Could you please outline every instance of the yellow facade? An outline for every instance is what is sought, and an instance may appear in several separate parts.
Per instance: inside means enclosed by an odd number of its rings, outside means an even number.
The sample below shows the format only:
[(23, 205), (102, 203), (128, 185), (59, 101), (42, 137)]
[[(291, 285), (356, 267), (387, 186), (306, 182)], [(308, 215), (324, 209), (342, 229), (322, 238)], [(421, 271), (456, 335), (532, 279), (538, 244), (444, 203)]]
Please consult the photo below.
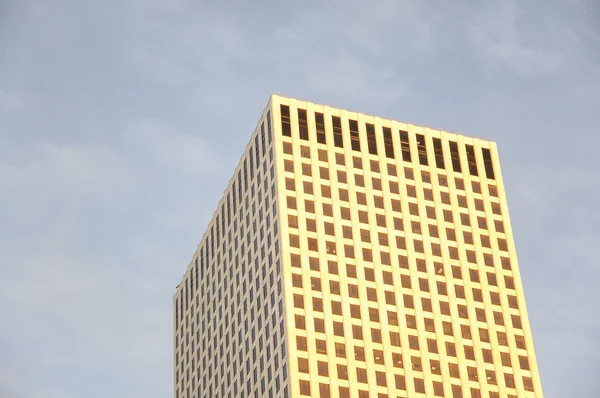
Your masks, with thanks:
[[(178, 397), (240, 396), (245, 397), (543, 397), (542, 393), (495, 143), (273, 95), (175, 296), (175, 392)], [(253, 152), (256, 171), (247, 188), (234, 200), (232, 192), (239, 188)], [(208, 253), (216, 225), (222, 225), (218, 251)], [(237, 199), (240, 208), (226, 210)], [(267, 138), (259, 145), (262, 130)], [(195, 287), (189, 284), (201, 275)]]

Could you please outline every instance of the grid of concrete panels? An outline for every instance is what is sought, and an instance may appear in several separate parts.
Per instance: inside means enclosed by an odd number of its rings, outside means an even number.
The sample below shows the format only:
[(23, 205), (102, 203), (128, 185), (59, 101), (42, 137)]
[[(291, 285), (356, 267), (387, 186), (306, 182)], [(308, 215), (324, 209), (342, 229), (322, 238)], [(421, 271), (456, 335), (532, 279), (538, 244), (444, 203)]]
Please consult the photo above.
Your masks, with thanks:
[(282, 277), (281, 273), (275, 179), (273, 137), (270, 111), (267, 107), (243, 155), (174, 297), (174, 328), (175, 398), (206, 397), (279, 397), (288, 395), (288, 385)]
[(375, 397), (443, 396), (448, 397), (542, 397), (540, 384), (518, 268), (495, 143), (284, 98), (272, 96), (277, 160), (287, 332), (292, 396)]

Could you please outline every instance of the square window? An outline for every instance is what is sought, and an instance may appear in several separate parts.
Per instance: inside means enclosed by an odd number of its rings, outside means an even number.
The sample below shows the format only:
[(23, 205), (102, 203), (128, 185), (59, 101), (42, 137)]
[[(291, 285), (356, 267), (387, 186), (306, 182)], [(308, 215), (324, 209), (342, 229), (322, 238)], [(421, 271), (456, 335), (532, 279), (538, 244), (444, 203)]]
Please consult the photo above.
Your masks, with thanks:
[(337, 366), (337, 370), (338, 378), (342, 380), (348, 380), (348, 373), (347, 366), (339, 364)]
[(309, 366), (308, 359), (299, 357), (301, 358), (298, 358), (298, 364), (299, 372), (305, 373), (309, 373)]
[(329, 374), (328, 369), (328, 363), (326, 362), (318, 361), (317, 364), (318, 369), (318, 373), (321, 377), (322, 376), (328, 377)]
[(319, 149), (318, 151), (318, 155), (319, 161), (327, 162), (328, 160), (327, 151), (322, 149)]
[(310, 396), (311, 394), (310, 386), (310, 382), (309, 381), (301, 380), (299, 382), (300, 389), (300, 393), (301, 395)]
[(383, 387), (387, 386), (386, 377), (386, 373), (384, 372), (377, 371), (376, 374), (376, 382), (377, 386), (379, 386)]

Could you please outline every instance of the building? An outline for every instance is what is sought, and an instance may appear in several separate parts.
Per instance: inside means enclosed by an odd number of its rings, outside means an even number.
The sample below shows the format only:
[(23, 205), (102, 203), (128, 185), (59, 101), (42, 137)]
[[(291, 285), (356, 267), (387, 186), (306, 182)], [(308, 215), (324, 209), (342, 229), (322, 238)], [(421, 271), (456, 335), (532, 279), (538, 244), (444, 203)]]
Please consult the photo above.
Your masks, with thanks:
[(272, 95), (174, 297), (175, 397), (543, 397), (514, 245), (496, 145), (488, 141)]

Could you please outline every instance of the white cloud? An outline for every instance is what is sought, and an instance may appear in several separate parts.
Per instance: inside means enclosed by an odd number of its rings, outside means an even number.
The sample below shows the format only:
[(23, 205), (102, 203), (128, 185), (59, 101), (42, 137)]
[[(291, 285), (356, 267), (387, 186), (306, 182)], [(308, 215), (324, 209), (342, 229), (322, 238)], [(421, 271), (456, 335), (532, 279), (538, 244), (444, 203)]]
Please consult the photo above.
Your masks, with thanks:
[[(169, 167), (178, 173), (185, 173), (196, 174), (216, 171), (221, 163), (218, 156), (208, 143), (197, 136), (176, 132), (173, 128), (159, 121), (151, 119), (140, 119), (131, 123), (127, 129), (126, 134), (133, 145), (144, 155), (149, 156), (161, 165)], [(218, 134), (218, 131), (211, 131), (212, 134)]]
[[(329, 96), (330, 93), (354, 100), (360, 100), (370, 104), (374, 109), (378, 106), (386, 106), (402, 97), (408, 91), (402, 81), (393, 68), (385, 65), (379, 66), (368, 65), (364, 60), (349, 53), (342, 51), (329, 55), (330, 60), (308, 74), (307, 79), (313, 87), (325, 96)], [(378, 90), (372, 90), (375, 86)]]
[[(274, 71), (268, 76), (259, 73), (267, 92), (279, 90), (267, 88), (280, 86), (282, 80), (293, 82), (299, 79), (309, 83), (311, 89), (319, 90), (338, 89), (347, 94), (348, 86), (354, 86), (352, 94), (356, 99), (363, 98), (369, 92), (374, 93), (372, 99), (394, 101), (406, 91), (406, 82), (410, 79), (394, 66), (391, 59), (401, 58), (412, 53), (430, 53), (435, 44), (431, 25), (436, 19), (424, 15), (423, 11), (409, 2), (387, 2), (381, 5), (368, 5), (358, 2), (350, 2), (338, 7), (328, 6), (323, 10), (306, 7), (277, 7), (275, 15), (265, 25), (252, 10), (241, 10), (237, 13), (175, 5), (135, 9), (132, 58), (143, 75), (168, 86), (186, 87), (190, 84), (200, 84), (202, 88), (215, 90), (210, 96), (220, 96), (219, 91), (206, 76), (240, 83), (239, 92), (255, 81), (239, 82), (240, 70), (254, 70), (261, 68)], [(175, 26), (171, 23), (174, 17), (179, 23)]]
[(76, 206), (82, 203), (102, 203), (113, 202), (130, 196), (135, 189), (135, 182), (125, 161), (118, 152), (106, 146), (98, 144), (57, 144), (45, 141), (15, 144), (7, 141), (0, 141), (0, 191), (4, 192), (0, 201), (6, 212), (12, 218), (24, 220), (38, 218), (52, 211), (52, 207)]
[(540, 32), (536, 32), (531, 25), (531, 21), (523, 16), (523, 11), (520, 4), (512, 0), (497, 3), (485, 10), (471, 11), (470, 16), (467, 20), (470, 40), (475, 49), (490, 61), (505, 65), (514, 72), (521, 75), (546, 75), (555, 72), (562, 64), (564, 60), (564, 54), (558, 47), (559, 43), (556, 43), (556, 37), (550, 37)]
[[(364, 51), (373, 51), (378, 56), (383, 56), (387, 52), (400, 49), (404, 52), (414, 51), (420, 53), (431, 51), (435, 45), (435, 39), (433, 33), (432, 26), (438, 18), (432, 10), (411, 1), (386, 0), (373, 3), (360, 2), (350, 2), (345, 12), (341, 12), (337, 17), (336, 24), (344, 24), (350, 21), (354, 22), (341, 31), (346, 36), (350, 45), (359, 44)], [(329, 29), (335, 29), (332, 24), (328, 24)]]
[[(264, 52), (262, 48), (267, 48), (256, 35), (249, 35), (244, 25), (245, 21), (236, 14), (195, 8), (190, 6), (160, 4), (153, 7), (141, 7), (135, 8), (133, 20), (132, 57), (136, 66), (142, 73), (158, 82), (170, 85), (183, 85), (198, 81), (208, 73), (214, 75), (232, 74), (239, 63), (246, 65), (264, 62)], [(171, 18), (177, 18), (178, 25), (173, 25)]]
[(0, 183), (7, 184), (8, 188), (17, 189), (28, 186), (35, 187), (41, 192), (53, 191), (60, 194), (82, 192), (86, 191), (94, 194), (103, 195), (108, 193), (100, 189), (109, 186), (123, 188), (129, 184), (125, 163), (122, 158), (114, 149), (98, 144), (57, 144), (49, 142), (39, 141), (20, 145), (2, 142), (1, 162), (2, 171)]
[[(0, 309), (0, 394), (3, 398), (93, 396), (169, 396), (172, 385), (171, 296), (220, 194), (235, 160), (224, 159), (215, 149), (244, 145), (270, 91), (379, 114), (393, 108), (398, 115), (415, 114), (434, 120), (446, 112), (446, 121), (510, 141), (510, 136), (532, 137), (531, 131), (539, 131), (540, 150), (518, 152), (519, 142), (503, 158), (503, 166), (521, 162), (507, 181), (519, 252), (536, 343), (547, 395), (568, 396), (573, 386), (586, 377), (591, 349), (584, 335), (598, 329), (594, 303), (598, 212), (595, 164), (567, 166), (562, 158), (593, 146), (590, 139), (578, 140), (598, 124), (590, 110), (599, 90), (585, 72), (597, 68), (597, 24), (564, 23), (564, 15), (546, 15), (513, 0), (477, 8), (471, 4), (435, 5), (405, 1), (310, 3), (274, 3), (267, 10), (240, 4), (228, 9), (191, 0), (139, 0), (98, 2), (94, 9), (38, 0), (22, 8), (5, 38), (11, 44), (0, 77), (0, 129), (19, 127), (19, 136), (0, 139)], [(586, 56), (568, 60), (573, 73), (563, 68), (568, 40), (580, 41), (579, 51), (590, 45)], [(519, 90), (535, 76), (552, 76), (556, 87)], [(480, 84), (488, 69), (513, 71), (486, 86)], [(577, 142), (556, 157), (548, 148), (561, 146), (561, 133)], [(568, 349), (553, 349), (567, 338), (579, 342)], [(557, 26), (562, 23), (573, 26), (564, 41)], [(49, 33), (51, 46), (36, 39)], [(575, 85), (586, 88), (561, 96)], [(565, 117), (554, 121), (553, 109)]]
[(12, 92), (5, 91), (0, 89), (0, 112), (10, 112), (16, 110), (24, 105), (24, 98), (20, 95), (16, 93)]
[(28, 373), (21, 367), (17, 368), (14, 364), (10, 364), (4, 361), (0, 360), (0, 398), (28, 398), (32, 395), (30, 391), (32, 382), (26, 375)]
[[(23, 394), (14, 397), (73, 396), (73, 388), (65, 387), (72, 376), (85, 384), (100, 383), (94, 372), (116, 372), (139, 385), (139, 392), (151, 388), (148, 379), (168, 376), (171, 364), (170, 302), (174, 285), (164, 283), (164, 271), (173, 267), (176, 256), (165, 256), (160, 246), (154, 242), (145, 244), (143, 253), (138, 253), (139, 245), (128, 243), (142, 240), (118, 229), (112, 231), (120, 237), (107, 236), (97, 242), (99, 249), (90, 251), (88, 246), (81, 248), (79, 236), (90, 232), (88, 225), (60, 218), (45, 226), (48, 232), (42, 237), (32, 234), (27, 243), (17, 241), (10, 245), (5, 240), (0, 245), (2, 256), (0, 286), (0, 311), (3, 315), (4, 325), (0, 342), (0, 353), (5, 340), (12, 342), (8, 354), (0, 357), (0, 372), (4, 366), (15, 370), (16, 375), (4, 384), (0, 374), (0, 386), (7, 385)], [(20, 388), (17, 376), (36, 380)], [(124, 247), (118, 248), (114, 240), (125, 239)], [(162, 394), (167, 393), (171, 386), (163, 386)]]
[[(375, 4), (348, 2), (338, 6), (326, 5), (324, 10), (301, 7), (292, 16), (281, 17), (267, 35), (271, 48), (267, 55), (276, 66), (275, 84), (289, 86), (283, 81), (300, 82), (301, 96), (306, 92), (317, 93), (322, 100), (331, 103), (336, 99), (343, 99), (347, 106), (355, 107), (366, 103), (371, 110), (390, 107), (407, 94), (414, 78), (407, 72), (424, 58), (428, 59), (435, 44), (431, 25), (438, 17), (427, 18), (420, 8), (409, 2), (385, 2)], [(281, 92), (286, 96), (294, 93)]]

